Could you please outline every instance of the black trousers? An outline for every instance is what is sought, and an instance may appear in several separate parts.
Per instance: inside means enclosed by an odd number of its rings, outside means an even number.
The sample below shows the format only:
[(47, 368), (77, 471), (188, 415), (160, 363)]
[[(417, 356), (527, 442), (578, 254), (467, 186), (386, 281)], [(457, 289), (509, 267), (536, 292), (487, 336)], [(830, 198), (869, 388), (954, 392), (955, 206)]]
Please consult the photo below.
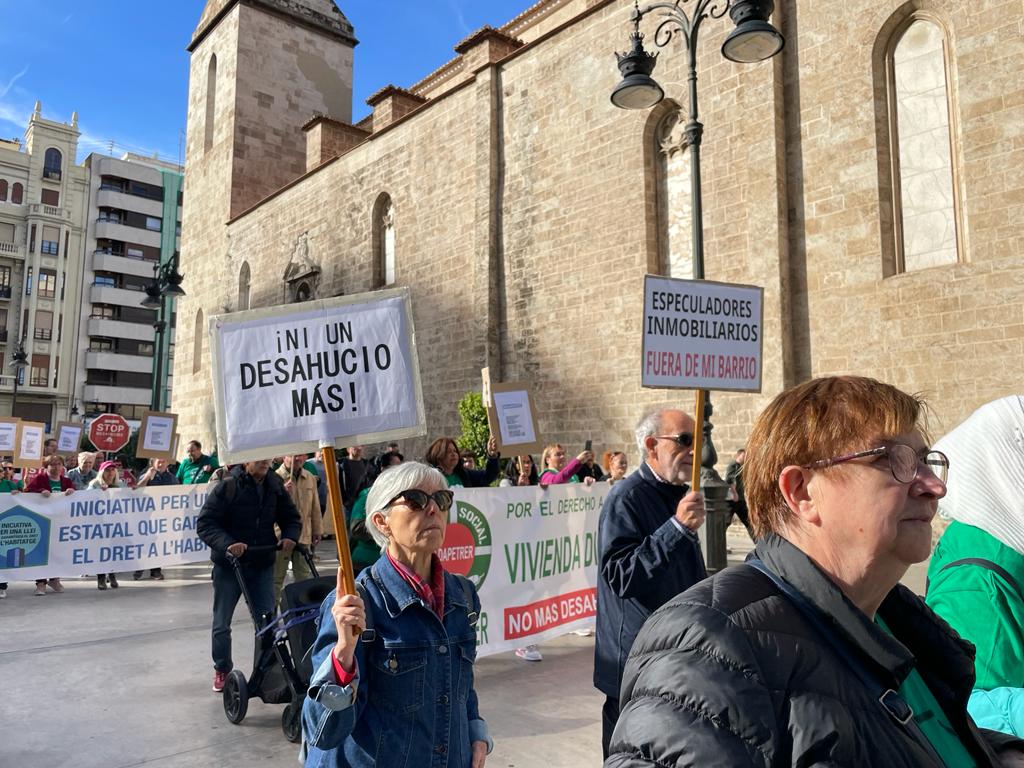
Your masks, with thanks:
[(603, 756), (605, 760), (608, 758), (610, 741), (619, 715), (619, 700), (607, 697), (602, 709), (602, 740)]

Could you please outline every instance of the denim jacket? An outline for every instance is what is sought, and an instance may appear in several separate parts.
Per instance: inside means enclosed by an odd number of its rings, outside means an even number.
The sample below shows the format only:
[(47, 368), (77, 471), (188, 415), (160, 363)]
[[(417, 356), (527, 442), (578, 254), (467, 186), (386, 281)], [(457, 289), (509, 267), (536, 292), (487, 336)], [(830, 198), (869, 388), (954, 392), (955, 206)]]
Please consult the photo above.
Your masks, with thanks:
[(312, 649), (314, 672), (303, 707), (303, 733), (308, 752), (305, 768), (470, 768), (472, 741), (490, 742), (485, 722), (480, 718), (472, 670), (476, 656), (476, 633), (468, 614), (480, 611), (479, 597), (472, 589), (472, 606), (468, 606), (461, 582), (446, 572), (443, 622), (426, 605), (384, 556), (373, 567), (362, 572), (357, 580), (363, 587), (368, 615), (372, 614), (375, 638), (359, 642), (356, 651), (357, 676), (348, 686), (337, 685), (330, 655), (338, 637), (331, 610), (336, 594), (332, 591), (321, 605), (318, 636)]

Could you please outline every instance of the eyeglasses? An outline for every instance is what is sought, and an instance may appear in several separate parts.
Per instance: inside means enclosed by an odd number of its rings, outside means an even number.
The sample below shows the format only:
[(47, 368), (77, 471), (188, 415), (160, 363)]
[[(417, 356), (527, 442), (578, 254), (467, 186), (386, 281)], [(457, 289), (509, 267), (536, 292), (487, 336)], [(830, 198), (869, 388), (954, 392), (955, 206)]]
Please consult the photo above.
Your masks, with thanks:
[(694, 435), (691, 433), (683, 432), (676, 435), (655, 435), (655, 439), (663, 439), (672, 441), (683, 448), (688, 448), (693, 446), (694, 442)]
[(415, 511), (423, 511), (432, 499), (441, 512), (447, 512), (452, 507), (454, 495), (451, 490), (438, 490), (431, 494), (418, 489), (409, 489), (395, 496), (387, 505), (389, 507), (400, 501)]
[(877, 448), (834, 458), (816, 461), (803, 466), (809, 469), (823, 468), (851, 461), (860, 458), (875, 456), (886, 457), (894, 479), (903, 484), (908, 484), (919, 478), (922, 466), (945, 485), (948, 475), (949, 461), (946, 455), (940, 451), (925, 449), (919, 452), (904, 444), (895, 444)]

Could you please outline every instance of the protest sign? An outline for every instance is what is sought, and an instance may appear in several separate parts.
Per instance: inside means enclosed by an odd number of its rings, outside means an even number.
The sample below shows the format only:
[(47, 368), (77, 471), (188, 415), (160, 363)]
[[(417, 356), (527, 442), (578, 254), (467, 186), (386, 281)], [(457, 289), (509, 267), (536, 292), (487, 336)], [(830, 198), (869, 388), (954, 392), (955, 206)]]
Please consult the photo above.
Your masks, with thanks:
[(698, 280), (680, 280), (648, 275), (645, 279), (644, 300), (642, 369), (641, 382), (644, 387), (760, 392), (762, 386), (763, 288)]
[(0, 417), (0, 455), (13, 457), (16, 452), (18, 428), (21, 419), (15, 418)]
[(19, 467), (36, 467), (41, 463), (44, 440), (45, 427), (44, 423), (21, 421), (18, 430), (16, 449), (14, 457), (14, 464)]
[(82, 435), (84, 431), (84, 425), (77, 422), (59, 422), (56, 427), (55, 434), (57, 442), (57, 452), (62, 455), (69, 454), (74, 454), (78, 452)]
[(454, 488), (455, 498), (439, 557), (448, 571), (466, 576), (478, 589), (482, 606), (477, 625), (478, 655), (484, 656), (525, 646), (592, 625), (596, 614), (596, 590), (598, 571), (597, 531), (601, 505), (610, 488), (605, 482), (588, 487), (578, 484), (505, 488)]
[(0, 582), (55, 577), (71, 577), (87, 573), (139, 570), (201, 561), (209, 558), (209, 550), (196, 534), (197, 517), (207, 494), (208, 484), (181, 486), (167, 486), (134, 490), (120, 489), (79, 491), (69, 496), (55, 494), (45, 498), (36, 493), (0, 494)]
[(489, 427), (492, 436), (497, 440), (499, 452), (507, 456), (539, 453), (542, 449), (536, 426), (534, 401), (529, 385), (519, 382), (492, 383), (490, 387), (492, 405), (487, 408)]
[(136, 449), (136, 458), (163, 459), (170, 462), (176, 457), (174, 451), (176, 434), (177, 416), (172, 413), (146, 411), (142, 417)]
[(326, 441), (330, 446), (406, 438), (425, 434), (424, 413), (408, 290), (403, 288), (305, 303), (252, 310), (213, 317), (210, 322), (212, 362), (219, 455), (222, 461), (236, 462), (316, 450)]

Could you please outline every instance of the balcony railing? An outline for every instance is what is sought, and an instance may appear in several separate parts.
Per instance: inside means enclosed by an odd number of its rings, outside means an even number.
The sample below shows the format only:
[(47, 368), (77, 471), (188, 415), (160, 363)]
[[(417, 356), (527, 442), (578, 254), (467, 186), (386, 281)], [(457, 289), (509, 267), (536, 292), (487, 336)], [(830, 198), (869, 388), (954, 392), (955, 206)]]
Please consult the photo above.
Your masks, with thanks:
[(60, 181), (62, 176), (62, 172), (61, 169), (55, 168), (43, 168), (43, 178), (51, 180)]
[(19, 248), (18, 244), (14, 243), (4, 242), (0, 242), (0, 253), (12, 254), (16, 254), (19, 252)]
[(9, 285), (4, 286), (0, 285), (0, 299), (10, 299), (12, 295), (12, 287)]
[(8, 339), (8, 330), (5, 328), (0, 329), (0, 343), (6, 343)]
[(34, 328), (34, 338), (38, 340), (46, 340), (48, 341), (52, 339), (52, 329), (40, 328)]

